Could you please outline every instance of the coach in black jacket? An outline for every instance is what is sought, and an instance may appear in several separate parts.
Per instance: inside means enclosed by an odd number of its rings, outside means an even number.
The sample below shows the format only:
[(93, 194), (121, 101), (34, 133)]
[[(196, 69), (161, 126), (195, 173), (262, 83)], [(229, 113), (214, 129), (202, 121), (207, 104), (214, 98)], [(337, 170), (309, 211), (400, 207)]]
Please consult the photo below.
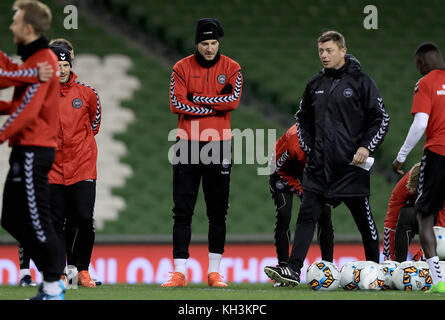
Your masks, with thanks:
[(314, 229), (323, 207), (326, 203), (336, 206), (343, 202), (349, 209), (361, 234), (365, 251), (366, 260), (379, 262), (379, 242), (377, 229), (369, 206), (370, 180), (369, 172), (355, 165), (364, 163), (368, 157), (382, 142), (389, 128), (389, 117), (385, 110), (382, 98), (373, 80), (361, 70), (360, 64), (352, 55), (346, 55), (343, 35), (334, 31), (328, 31), (318, 38), (319, 57), (325, 68), (310, 80), (305, 89), (296, 118), (301, 146), (308, 157), (304, 172), (302, 184), (304, 193), (296, 228), (293, 246), (288, 268), (266, 267), (265, 271), (268, 276), (277, 281), (295, 285), (299, 283), (299, 274), (313, 237)]

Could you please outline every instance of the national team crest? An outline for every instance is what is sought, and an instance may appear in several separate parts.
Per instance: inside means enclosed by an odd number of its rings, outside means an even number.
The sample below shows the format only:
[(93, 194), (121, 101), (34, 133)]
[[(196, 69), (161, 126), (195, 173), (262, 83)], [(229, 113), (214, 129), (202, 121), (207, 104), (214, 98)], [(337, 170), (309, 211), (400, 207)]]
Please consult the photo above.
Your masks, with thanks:
[(350, 98), (353, 94), (353, 90), (350, 88), (346, 88), (345, 90), (344, 88), (343, 95), (346, 98)]
[(285, 186), (281, 180), (277, 180), (279, 181), (276, 181), (275, 185), (277, 189), (281, 190), (284, 189)]
[(72, 106), (77, 109), (81, 108), (83, 104), (82, 100), (80, 98), (76, 98), (72, 100)]
[(222, 85), (226, 83), (226, 76), (225, 74), (222, 74), (218, 75), (217, 79), (218, 83)]

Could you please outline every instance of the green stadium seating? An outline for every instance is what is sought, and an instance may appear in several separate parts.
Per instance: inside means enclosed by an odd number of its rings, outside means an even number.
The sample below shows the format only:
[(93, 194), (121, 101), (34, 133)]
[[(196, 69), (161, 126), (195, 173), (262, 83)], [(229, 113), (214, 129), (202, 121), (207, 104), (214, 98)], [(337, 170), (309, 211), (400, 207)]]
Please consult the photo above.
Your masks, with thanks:
[[(194, 51), (194, 30), (197, 19), (211, 16), (220, 19), (227, 35), (221, 39), (221, 51), (237, 60), (243, 68), (245, 92), (274, 106), (273, 112), (286, 114), (291, 120), (296, 110), (307, 80), (322, 68), (317, 57), (316, 38), (322, 31), (336, 29), (345, 35), (349, 52), (357, 56), (366, 72), (374, 79), (380, 89), (391, 118), (390, 130), (381, 148), (376, 154), (377, 161), (372, 181), (373, 192), (371, 203), (378, 225), (382, 227), (388, 199), (396, 177), (390, 173), (390, 165), (402, 143), (411, 122), (410, 109), (413, 87), (419, 76), (414, 67), (413, 52), (420, 42), (430, 40), (445, 48), (444, 29), (444, 7), (441, 0), (418, 1), (412, 0), (389, 1), (379, 0), (371, 2), (379, 9), (378, 30), (363, 29), (364, 8), (370, 1), (360, 0), (335, 1), (329, 0), (199, 0), (88, 0), (89, 5), (99, 5), (165, 44), (173, 51), (179, 51), (183, 56)], [(77, 52), (90, 53), (102, 57), (110, 53), (118, 53), (130, 56), (135, 65), (130, 72), (141, 81), (142, 87), (123, 105), (135, 112), (135, 119), (126, 132), (116, 135), (128, 147), (128, 154), (121, 160), (131, 166), (134, 173), (125, 186), (112, 191), (126, 200), (126, 208), (121, 211), (117, 221), (107, 222), (99, 233), (113, 234), (117, 233), (166, 234), (171, 233), (171, 167), (165, 158), (171, 142), (166, 141), (167, 132), (176, 126), (176, 117), (170, 113), (168, 102), (168, 86), (171, 67), (133, 48), (129, 48), (119, 36), (108, 34), (98, 23), (92, 24), (81, 17), (79, 30), (71, 32), (62, 28), (63, 16), (55, 14), (51, 37), (66, 37), (73, 41)], [(256, 166), (234, 166), (229, 223), (229, 233), (273, 233), (274, 209), (269, 195), (266, 176), (256, 176)], [(232, 116), (233, 128), (276, 128), (280, 135), (285, 129), (282, 125), (263, 116), (255, 109), (242, 105)], [(15, 51), (8, 28), (10, 19), (11, 0), (0, 3), (1, 49), (11, 54)], [(335, 212), (334, 222), (337, 233), (356, 233), (356, 228), (343, 207)], [(205, 234), (207, 229), (203, 200), (200, 194), (193, 227), (194, 232)], [(422, 151), (420, 143), (408, 158), (406, 169), (419, 160)], [(46, 1), (56, 12), (62, 12), (61, 1)]]

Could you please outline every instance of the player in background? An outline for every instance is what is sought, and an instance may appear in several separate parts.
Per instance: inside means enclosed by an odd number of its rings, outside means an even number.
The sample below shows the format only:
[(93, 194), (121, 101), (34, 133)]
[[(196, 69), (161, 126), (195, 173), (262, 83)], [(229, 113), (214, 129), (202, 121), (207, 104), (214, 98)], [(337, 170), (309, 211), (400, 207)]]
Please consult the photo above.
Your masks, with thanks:
[[(285, 267), (288, 265), (291, 234), (289, 228), (292, 216), (293, 198), (297, 195), (301, 200), (303, 196), (303, 190), (300, 184), (303, 174), (304, 167), (306, 162), (306, 155), (301, 149), (298, 136), (298, 129), (296, 124), (288, 129), (276, 142), (270, 165), (271, 173), (269, 180), (269, 186), (276, 210), (276, 221), (274, 231), (274, 243), (278, 260), (278, 267)], [(323, 260), (333, 262), (334, 234), (331, 218), (331, 210), (329, 206), (325, 206), (318, 223), (317, 239), (321, 250), (321, 257)], [(276, 282), (273, 286), (286, 286), (282, 283)]]
[[(36, 295), (31, 300), (64, 300), (64, 284), (60, 279), (63, 271), (64, 259), (64, 249), (56, 235), (50, 211), (50, 192), (48, 180), (48, 174), (54, 159), (58, 128), (59, 83), (58, 78), (54, 72), (49, 81), (15, 87), (12, 102), (1, 102), (1, 112), (10, 116), (0, 129), (0, 144), (8, 140), (12, 148), (9, 161), (10, 167), (5, 183), (1, 224), (28, 252), (43, 276), (43, 281)], [(37, 69), (37, 63), (48, 62), (53, 70), (57, 70), (57, 59), (49, 47), (49, 41), (44, 35), (51, 25), (51, 10), (41, 2), (33, 0), (14, 1), (13, 10), (15, 11), (10, 29), (23, 62), (21, 69)]]
[(415, 53), (416, 66), (422, 76), (415, 86), (411, 114), (415, 117), (405, 140), (393, 163), (393, 170), (399, 174), (403, 174), (402, 167), (408, 155), (426, 131), (426, 141), (420, 167), (418, 193), (415, 203), (419, 225), (419, 233), (420, 243), (430, 270), (433, 285), (428, 292), (436, 292), (445, 293), (445, 282), (439, 264), (439, 260), (436, 250), (436, 241), (433, 229), (435, 217), (444, 204), (445, 195), (445, 65), (439, 48), (432, 43), (422, 43), (417, 49)]
[[(402, 177), (393, 189), (389, 202), (386, 216), (384, 222), (384, 230), (383, 251), (384, 259), (402, 262), (407, 260), (409, 245), (414, 237), (418, 232), (417, 213), (414, 204), (418, 194), (418, 181), (420, 169), (420, 163), (417, 163)], [(435, 225), (445, 227), (445, 207), (443, 207), (437, 216), (437, 220)], [(418, 260), (422, 258), (423, 252), (420, 250), (414, 255), (413, 260)]]
[[(186, 285), (186, 265), (189, 254), (192, 218), (201, 180), (206, 204), (209, 223), (208, 237), (209, 248), (208, 286), (213, 287), (224, 287), (228, 285), (222, 281), (219, 270), (225, 245), (226, 229), (226, 216), (229, 205), (231, 162), (231, 112), (237, 108), (241, 97), (242, 85), (242, 75), (240, 65), (229, 57), (219, 53), (219, 39), (225, 34), (218, 20), (205, 17), (197, 22), (195, 37), (196, 49), (195, 53), (178, 61), (174, 66), (170, 82), (170, 107), (172, 112), (178, 115), (178, 127), (173, 164), (173, 199), (174, 203), (173, 252), (175, 271), (163, 287), (177, 287)], [(210, 158), (204, 159), (200, 156), (205, 152)]]
[(60, 128), (54, 164), (48, 176), (50, 185), (52, 210), (55, 217), (56, 230), (61, 240), (66, 242), (66, 247), (68, 262), (67, 274), (78, 273), (78, 283), (85, 287), (95, 287), (96, 283), (91, 278), (88, 271), (95, 238), (94, 217), (94, 208), (96, 193), (97, 165), (97, 148), (95, 136), (99, 131), (101, 120), (101, 103), (96, 90), (92, 87), (77, 80), (77, 76), (72, 69), (71, 55), (67, 48), (60, 46), (50, 46), (59, 59), (60, 85), (60, 92), (61, 100), (59, 108), (60, 118)]
[(306, 86), (296, 117), (301, 148), (307, 155), (307, 162), (305, 166), (302, 183), (304, 194), (299, 212), (292, 249), (287, 268), (265, 267), (264, 271), (271, 279), (293, 285), (299, 284), (301, 270), (312, 240), (316, 225), (326, 204), (336, 206), (343, 202), (348, 208), (361, 234), (366, 260), (379, 263), (379, 243), (377, 227), (374, 221), (369, 203), (370, 185), (370, 172), (357, 166), (364, 164), (369, 156), (382, 142), (389, 128), (389, 116), (386, 112), (382, 98), (373, 80), (361, 70), (361, 65), (354, 57), (346, 54), (344, 37), (336, 31), (329, 31), (322, 34), (317, 40), (319, 57), (324, 69), (313, 77)]

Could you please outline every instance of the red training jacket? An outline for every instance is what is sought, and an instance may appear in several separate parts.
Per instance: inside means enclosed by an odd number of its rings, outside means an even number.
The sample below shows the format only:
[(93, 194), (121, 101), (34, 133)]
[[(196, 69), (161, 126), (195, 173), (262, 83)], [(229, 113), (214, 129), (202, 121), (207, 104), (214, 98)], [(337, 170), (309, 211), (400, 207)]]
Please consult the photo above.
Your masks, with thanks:
[[(216, 64), (209, 68), (205, 68), (199, 64), (194, 55), (191, 55), (180, 60), (174, 65), (170, 83), (170, 107), (172, 112), (178, 115), (178, 129), (177, 136), (181, 139), (198, 141), (227, 140), (231, 140), (231, 131), (230, 112), (237, 108), (241, 97), (242, 87), (242, 78), (241, 69), (238, 63), (226, 56), (221, 55), (219, 60)], [(233, 88), (232, 93), (220, 95), (221, 91), (227, 84), (231, 84)], [(186, 96), (193, 93), (193, 102), (189, 101)]]
[[(410, 172), (409, 170), (398, 182), (392, 192), (389, 202), (386, 216), (384, 222), (384, 238), (383, 242), (384, 246), (384, 255), (387, 260), (395, 260), (394, 251), (394, 240), (395, 232), (399, 215), (401, 209), (406, 206), (408, 201), (415, 201), (418, 193), (412, 193), (408, 191), (407, 184), (411, 170)], [(444, 207), (441, 211), (440, 209), (437, 219), (436, 225), (439, 226), (445, 227), (445, 202)]]
[[(46, 82), (38, 82), (38, 70), (37, 63), (43, 62), (47, 62), (52, 66), (53, 70), (58, 70), (58, 65), (57, 58), (51, 49), (46, 48), (37, 51), (31, 56), (19, 67), (8, 58), (4, 53), (0, 54), (3, 76), (0, 81), (0, 86), (5, 86), (16, 85), (13, 96), (12, 102), (0, 102), (0, 113), (10, 115), (0, 129), (0, 144), (9, 139), (9, 145), (35, 146), (46, 147), (56, 147), (56, 137), (58, 130), (58, 113), (57, 109), (59, 104), (59, 79), (55, 71), (51, 78)], [(27, 83), (29, 79), (29, 84), (21, 84), (20, 81)], [(11, 69), (15, 72), (8, 73)]]
[(98, 133), (101, 121), (101, 105), (99, 97), (96, 90), (92, 87), (84, 83), (76, 81), (77, 75), (71, 71), (69, 82), (60, 85), (59, 90), (61, 101), (59, 108), (60, 118), (60, 129), (57, 139), (57, 146), (55, 158), (52, 168), (48, 175), (49, 183), (54, 184), (70, 185), (88, 179), (97, 179), (97, 147), (95, 139), (95, 135)]
[(298, 134), (298, 128), (296, 124), (291, 127), (276, 141), (275, 148), (275, 171), (286, 185), (290, 186), (292, 191), (298, 195), (302, 195), (303, 191), (299, 180), (302, 178), (304, 168), (306, 161), (306, 155), (303, 151), (300, 146)]

